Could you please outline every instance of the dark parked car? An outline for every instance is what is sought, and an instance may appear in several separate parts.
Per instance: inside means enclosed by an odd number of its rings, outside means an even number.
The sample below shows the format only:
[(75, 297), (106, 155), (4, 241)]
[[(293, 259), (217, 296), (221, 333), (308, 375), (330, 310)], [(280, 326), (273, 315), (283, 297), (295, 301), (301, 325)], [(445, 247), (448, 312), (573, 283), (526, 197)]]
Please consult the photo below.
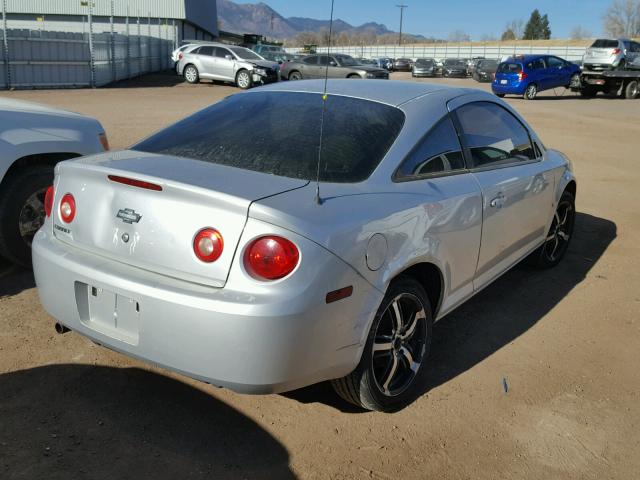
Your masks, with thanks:
[(393, 65), (393, 70), (396, 71), (411, 71), (412, 67), (412, 62), (410, 59), (406, 58), (399, 58), (394, 60)]
[(388, 79), (389, 75), (386, 70), (370, 65), (360, 65), (359, 62), (350, 56), (342, 54), (329, 55), (323, 54), (318, 54), (314, 55), (310, 55), (299, 61), (286, 62), (282, 66), (281, 77), (290, 80), (296, 80), (320, 78), (324, 78), (327, 72), (329, 78), (352, 78), (375, 79)]
[(476, 81), (481, 82), (491, 82), (493, 79), (498, 67), (499, 63), (497, 60), (489, 60), (485, 59), (478, 61), (474, 69), (472, 76)]
[(480, 61), (485, 59), (485, 57), (473, 57), (472, 59), (468, 60), (467, 64), (468, 68), (467, 67), (468, 74), (472, 76), (473, 78), (473, 75), (477, 66)]
[(378, 64), (376, 60), (374, 59), (363, 58), (359, 58), (355, 60), (361, 65), (365, 65), (378, 67)]
[(423, 77), (427, 76), (431, 77), (436, 75), (437, 71), (435, 60), (431, 58), (418, 58), (413, 65), (412, 72), (412, 77)]
[(462, 59), (446, 59), (443, 63), (442, 73), (443, 77), (467, 77), (467, 64), (466, 60)]
[(569, 88), (571, 84), (579, 83), (579, 78), (581, 71), (579, 66), (555, 56), (547, 55), (520, 55), (515, 57), (511, 57), (499, 64), (492, 86), (492, 90), (497, 96), (502, 97), (506, 94), (522, 95), (525, 99), (533, 100), (539, 91), (560, 87)]
[(392, 70), (393, 64), (393, 59), (389, 58), (378, 58), (376, 59), (375, 60), (376, 64), (378, 67), (389, 71)]

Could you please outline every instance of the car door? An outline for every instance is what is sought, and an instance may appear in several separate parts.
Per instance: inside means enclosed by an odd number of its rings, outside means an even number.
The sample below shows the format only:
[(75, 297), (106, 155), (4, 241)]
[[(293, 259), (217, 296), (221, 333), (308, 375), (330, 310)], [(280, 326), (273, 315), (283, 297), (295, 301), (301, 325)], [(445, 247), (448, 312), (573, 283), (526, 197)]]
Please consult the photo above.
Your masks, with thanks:
[[(341, 74), (342, 68), (338, 66), (338, 64), (335, 58), (327, 55), (319, 55), (318, 67), (315, 79), (316, 78), (324, 78), (326, 74), (330, 78), (342, 78), (343, 76)], [(346, 74), (343, 75), (346, 77)]]
[(554, 88), (569, 85), (571, 75), (571, 71), (566, 62), (558, 57), (550, 56), (547, 59), (547, 65), (549, 73), (549, 84), (548, 88)]
[(211, 46), (202, 46), (197, 49), (196, 53), (197, 57), (197, 61), (196, 65), (198, 69), (200, 77), (210, 79), (216, 79), (216, 63), (214, 55), (214, 51), (215, 47)]
[(319, 78), (318, 73), (319, 69), (318, 64), (319, 56), (314, 55), (303, 58), (300, 64), (300, 70), (303, 78), (308, 79)]
[(529, 83), (535, 83), (539, 91), (547, 89), (549, 84), (549, 72), (546, 64), (543, 58), (538, 58), (533, 60), (532, 60), (525, 65), (525, 72), (529, 77)]
[(439, 313), (444, 314), (473, 293), (473, 283), (480, 246), (482, 222), (482, 195), (477, 182), (466, 166), (461, 145), (450, 114), (446, 114), (426, 134), (396, 170), (393, 178), (400, 191), (419, 192), (425, 197), (417, 226), (409, 221), (410, 231), (407, 236), (413, 240), (415, 252), (436, 252), (442, 268), (447, 271), (447, 283)]
[(222, 47), (216, 47), (214, 54), (215, 55), (216, 71), (217, 78), (221, 80), (235, 81), (235, 57), (231, 51)]
[(493, 102), (484, 100), (471, 102), (456, 106), (455, 101), (450, 103), (449, 108), (455, 107), (454, 112), (467, 160), (482, 192), (483, 202), (483, 215), (482, 238), (474, 286), (479, 289), (503, 273), (544, 241), (548, 223), (553, 206), (554, 177), (551, 171), (547, 171), (540, 149), (533, 141), (525, 125), (505, 107)]

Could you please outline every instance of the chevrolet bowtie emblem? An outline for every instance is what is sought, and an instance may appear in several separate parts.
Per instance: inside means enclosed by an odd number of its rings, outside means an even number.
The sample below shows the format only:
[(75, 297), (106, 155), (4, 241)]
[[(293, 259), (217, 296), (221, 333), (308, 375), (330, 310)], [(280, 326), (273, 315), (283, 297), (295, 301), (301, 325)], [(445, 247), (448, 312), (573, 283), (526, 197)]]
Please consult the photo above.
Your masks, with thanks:
[(141, 215), (137, 213), (132, 209), (123, 209), (119, 210), (117, 214), (117, 218), (119, 218), (125, 223), (129, 224), (138, 223), (142, 217)]

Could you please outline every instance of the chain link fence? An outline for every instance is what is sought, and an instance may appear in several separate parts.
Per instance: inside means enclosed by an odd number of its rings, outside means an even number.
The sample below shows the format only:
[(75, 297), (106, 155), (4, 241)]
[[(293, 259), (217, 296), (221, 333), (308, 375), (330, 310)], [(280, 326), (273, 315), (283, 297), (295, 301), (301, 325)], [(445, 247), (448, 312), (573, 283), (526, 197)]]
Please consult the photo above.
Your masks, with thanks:
[(149, 18), (127, 18), (115, 23), (112, 18), (108, 23), (99, 23), (100, 27), (109, 31), (96, 33), (91, 22), (83, 26), (88, 32), (49, 31), (42, 29), (13, 29), (8, 27), (6, 19), (3, 20), (0, 39), (2, 46), (0, 54), (0, 88), (42, 88), (97, 87), (116, 81), (135, 77), (147, 73), (172, 68), (170, 54), (177, 44), (178, 30), (175, 21)]

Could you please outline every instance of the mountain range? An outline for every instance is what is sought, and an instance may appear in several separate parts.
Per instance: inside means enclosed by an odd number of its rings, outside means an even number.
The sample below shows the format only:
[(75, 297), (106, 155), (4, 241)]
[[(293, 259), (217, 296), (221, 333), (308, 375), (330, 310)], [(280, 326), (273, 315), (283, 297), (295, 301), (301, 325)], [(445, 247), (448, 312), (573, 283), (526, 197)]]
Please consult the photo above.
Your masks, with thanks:
[[(303, 32), (317, 32), (321, 29), (329, 27), (329, 20), (322, 20), (300, 17), (290, 17), (286, 18), (263, 2), (252, 4), (238, 4), (230, 0), (217, 0), (217, 6), (219, 26), (220, 30), (238, 33), (255, 33), (263, 35), (269, 38), (280, 39), (290, 39)], [(336, 34), (343, 32), (351, 33), (369, 33), (377, 36), (395, 33), (382, 24), (371, 22), (358, 26), (354, 26), (337, 18), (333, 23), (333, 29)]]

